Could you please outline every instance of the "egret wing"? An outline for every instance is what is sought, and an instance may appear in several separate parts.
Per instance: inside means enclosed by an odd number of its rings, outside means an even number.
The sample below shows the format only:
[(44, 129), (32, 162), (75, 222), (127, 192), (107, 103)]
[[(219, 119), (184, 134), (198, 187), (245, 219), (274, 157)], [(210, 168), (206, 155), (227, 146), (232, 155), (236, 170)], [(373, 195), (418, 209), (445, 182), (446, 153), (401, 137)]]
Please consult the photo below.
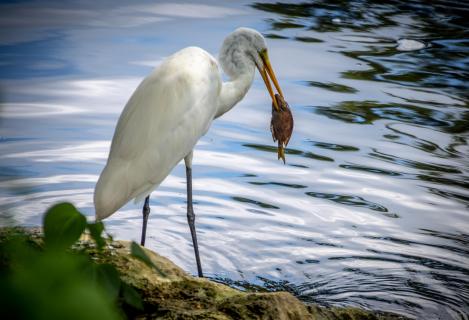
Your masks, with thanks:
[(221, 81), (218, 69), (211, 56), (203, 50), (194, 48), (191, 50), (185, 49), (167, 60), (140, 84), (132, 96), (121, 114), (115, 131), (107, 164), (100, 177), (95, 192), (95, 204), (98, 216), (106, 217), (133, 198), (148, 194), (167, 176), (174, 166), (192, 150), (197, 141), (207, 130), (216, 112), (215, 100), (221, 85)]

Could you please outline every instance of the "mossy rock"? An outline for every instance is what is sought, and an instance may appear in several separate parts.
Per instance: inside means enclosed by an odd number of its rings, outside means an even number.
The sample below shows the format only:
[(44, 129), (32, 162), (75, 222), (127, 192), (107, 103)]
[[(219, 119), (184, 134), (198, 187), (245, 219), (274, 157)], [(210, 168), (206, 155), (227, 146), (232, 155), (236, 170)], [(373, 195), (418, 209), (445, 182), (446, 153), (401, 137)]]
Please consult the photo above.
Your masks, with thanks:
[[(86, 234), (72, 247), (71, 252), (78, 252), (86, 254), (97, 264), (112, 264), (117, 270), (121, 281), (137, 291), (142, 299), (143, 309), (136, 309), (123, 301), (119, 304), (128, 319), (212, 319), (216, 320), (231, 319), (301, 320), (305, 319), (330, 320), (369, 320), (406, 319), (397, 315), (385, 313), (377, 313), (356, 308), (323, 307), (313, 304), (305, 304), (287, 292), (244, 292), (204, 278), (197, 278), (189, 275), (168, 259), (159, 255), (148, 249), (142, 248), (155, 267), (155, 268), (144, 262), (131, 253), (132, 242), (107, 240), (103, 250), (98, 250), (94, 242)], [(25, 229), (17, 228), (0, 228), (0, 243), (4, 242), (13, 235), (20, 233), (25, 235), (31, 245), (40, 249), (43, 245), (42, 230), (38, 228)]]
[(90, 253), (103, 262), (110, 263), (120, 272), (122, 280), (134, 288), (141, 294), (144, 304), (144, 311), (127, 310), (134, 318), (169, 319), (297, 319), (314, 319), (309, 312), (305, 305), (288, 293), (284, 292), (268, 293), (246, 293), (212, 281), (204, 278), (196, 278), (189, 275), (169, 260), (149, 250), (144, 248), (146, 254), (158, 268), (158, 272), (130, 254), (130, 242), (122, 241), (114, 241), (103, 253), (99, 253), (91, 248)]
[(130, 254), (130, 242), (124, 241), (114, 241), (105, 251), (97, 256), (100, 260), (113, 264), (121, 274), (121, 279), (134, 288), (142, 295), (144, 303), (144, 311), (126, 310), (127, 314), (135, 318), (166, 319), (237, 319), (301, 320), (306, 319), (328, 320), (341, 319), (346, 320), (371, 319), (404, 319), (401, 317), (390, 314), (378, 314), (355, 308), (329, 308), (312, 305), (306, 305), (289, 293), (285, 292), (269, 292), (265, 293), (240, 291), (204, 278), (196, 278), (189, 275), (168, 259), (157, 254), (150, 250), (143, 248), (146, 254), (158, 268), (160, 272), (156, 271)]

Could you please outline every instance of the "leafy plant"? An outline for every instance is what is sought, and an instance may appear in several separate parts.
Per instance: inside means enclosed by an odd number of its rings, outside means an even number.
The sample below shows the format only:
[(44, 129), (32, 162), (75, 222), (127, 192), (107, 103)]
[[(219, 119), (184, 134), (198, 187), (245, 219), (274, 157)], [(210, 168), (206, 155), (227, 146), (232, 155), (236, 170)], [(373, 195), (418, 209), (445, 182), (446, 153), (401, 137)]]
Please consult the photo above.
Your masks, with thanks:
[[(43, 226), (44, 238), (18, 228), (11, 228), (0, 230), (0, 319), (121, 319), (125, 317), (124, 309), (143, 309), (142, 299), (136, 290), (121, 280), (119, 273), (112, 264), (94, 262), (85, 250), (73, 250), (84, 231), (88, 230), (99, 252), (106, 247), (106, 240), (103, 236), (104, 228), (102, 222), (88, 223), (85, 217), (71, 203), (60, 203), (50, 208), (44, 215)], [(136, 243), (132, 243), (131, 254), (143, 261), (162, 274), (145, 253)]]
[(161, 276), (165, 277), (166, 275), (162, 270), (155, 265), (140, 246), (134, 242), (132, 242), (131, 245), (131, 254), (136, 258), (140, 260), (146, 264), (148, 266), (158, 272)]
[(43, 220), (44, 230), (44, 242), (47, 247), (61, 249), (67, 248), (77, 241), (85, 229), (87, 224), (86, 219), (71, 203), (61, 203), (51, 207), (45, 215)]

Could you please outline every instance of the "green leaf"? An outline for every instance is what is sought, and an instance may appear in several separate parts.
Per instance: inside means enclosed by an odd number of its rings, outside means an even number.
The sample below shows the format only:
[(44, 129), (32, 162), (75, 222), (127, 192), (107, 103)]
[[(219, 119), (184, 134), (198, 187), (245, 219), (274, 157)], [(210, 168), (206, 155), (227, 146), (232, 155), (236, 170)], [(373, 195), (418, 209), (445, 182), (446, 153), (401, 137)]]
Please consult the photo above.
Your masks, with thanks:
[(161, 276), (166, 277), (166, 274), (154, 264), (145, 252), (138, 244), (133, 241), (132, 240), (131, 247), (131, 255), (145, 263), (145, 264), (151, 268), (154, 268)]
[(142, 299), (140, 295), (135, 289), (124, 282), (122, 282), (121, 289), (121, 291), (122, 297), (125, 303), (137, 309), (142, 310), (143, 310), (143, 306)]
[(96, 264), (88, 260), (88, 263), (84, 264), (83, 268), (81, 270), (82, 274), (94, 284), (104, 290), (107, 297), (108, 297), (114, 302), (117, 300), (121, 286), (121, 282), (119, 274), (115, 267), (110, 264)]
[(46, 247), (50, 248), (65, 249), (69, 247), (78, 240), (86, 227), (86, 219), (71, 203), (60, 203), (50, 208), (46, 213), (44, 217), (44, 239)]
[(138, 244), (133, 241), (132, 240), (131, 247), (131, 255), (145, 263), (148, 266), (152, 268), (154, 267), (154, 264), (144, 251)]
[(115, 267), (109, 264), (101, 264), (96, 266), (96, 279), (99, 285), (105, 289), (107, 293), (113, 300), (117, 300), (121, 286), (121, 282), (118, 271), (115, 268)]
[(98, 248), (100, 251), (105, 244), (105, 240), (102, 236), (102, 233), (104, 229), (104, 224), (100, 221), (101, 222), (92, 223), (88, 223), (87, 226), (91, 236), (94, 240)]

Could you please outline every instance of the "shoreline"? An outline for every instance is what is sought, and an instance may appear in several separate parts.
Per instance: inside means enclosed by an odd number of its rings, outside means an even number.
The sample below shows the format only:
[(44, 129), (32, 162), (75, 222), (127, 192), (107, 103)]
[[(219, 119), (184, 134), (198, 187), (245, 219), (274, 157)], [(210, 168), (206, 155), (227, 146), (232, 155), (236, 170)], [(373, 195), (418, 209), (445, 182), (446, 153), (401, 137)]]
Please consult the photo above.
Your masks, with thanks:
[[(270, 292), (243, 291), (207, 278), (199, 278), (188, 274), (170, 260), (149, 249), (137, 245), (129, 241), (106, 239), (105, 245), (99, 249), (88, 233), (84, 233), (76, 243), (71, 247), (70, 252), (87, 256), (95, 265), (111, 265), (117, 270), (120, 281), (134, 290), (141, 296), (142, 308), (134, 308), (122, 301), (118, 302), (126, 318), (139, 319), (266, 319), (293, 320), (312, 319), (323, 320), (357, 320), (361, 319), (378, 320), (408, 319), (400, 315), (351, 307), (327, 307), (312, 303), (304, 303), (290, 293), (284, 291)], [(39, 246), (43, 243), (42, 228), (15, 228), (27, 236), (28, 240)], [(0, 228), (0, 243), (8, 238), (8, 230), (15, 230), (11, 228)], [(138, 258), (135, 254), (133, 246), (139, 247), (145, 259)]]

